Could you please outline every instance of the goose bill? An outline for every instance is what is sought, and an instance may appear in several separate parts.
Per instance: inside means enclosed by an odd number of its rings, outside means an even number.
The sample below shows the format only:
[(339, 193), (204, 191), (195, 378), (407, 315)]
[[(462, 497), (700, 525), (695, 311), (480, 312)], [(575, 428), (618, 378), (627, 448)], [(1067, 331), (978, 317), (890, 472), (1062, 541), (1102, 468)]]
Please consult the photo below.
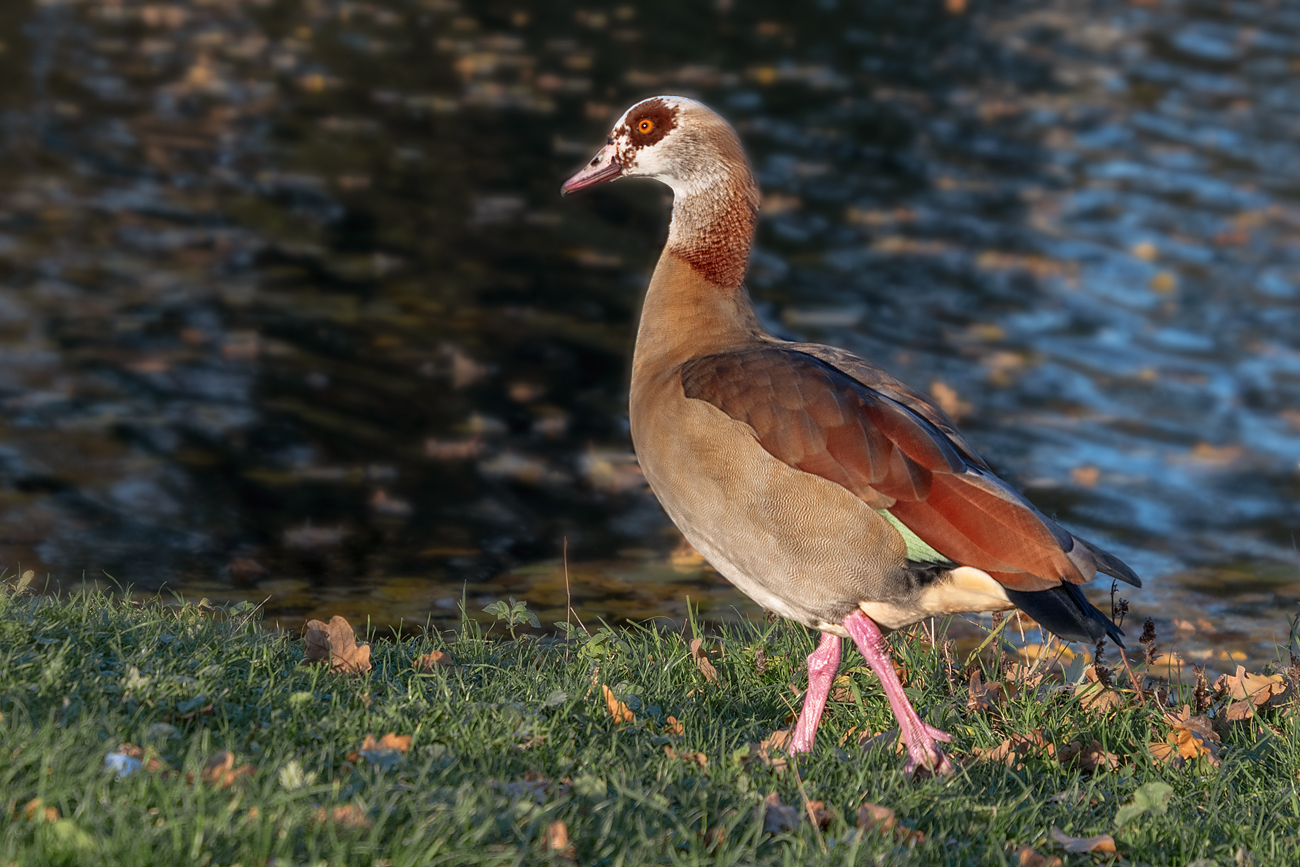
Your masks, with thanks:
[(614, 144), (608, 144), (594, 157), (588, 165), (570, 178), (562, 185), (561, 194), (565, 195), (621, 176), (623, 167), (617, 158), (617, 152)]

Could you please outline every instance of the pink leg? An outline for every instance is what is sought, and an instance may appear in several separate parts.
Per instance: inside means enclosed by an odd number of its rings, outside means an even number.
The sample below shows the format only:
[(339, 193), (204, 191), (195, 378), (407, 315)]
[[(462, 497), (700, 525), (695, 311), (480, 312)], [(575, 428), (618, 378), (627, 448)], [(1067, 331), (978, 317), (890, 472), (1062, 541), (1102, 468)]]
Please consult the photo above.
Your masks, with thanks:
[(807, 657), (808, 673), (808, 687), (803, 705), (790, 742), (790, 754), (806, 753), (812, 750), (817, 729), (841, 659), (841, 638), (829, 633), (823, 633), (819, 647)]
[(904, 771), (911, 776), (921, 769), (932, 774), (943, 775), (954, 773), (954, 768), (936, 741), (950, 741), (951, 736), (924, 723), (909, 702), (893, 666), (889, 647), (875, 622), (859, 610), (848, 616), (842, 623), (881, 682), (892, 709), (900, 725), (901, 736), (909, 751)]

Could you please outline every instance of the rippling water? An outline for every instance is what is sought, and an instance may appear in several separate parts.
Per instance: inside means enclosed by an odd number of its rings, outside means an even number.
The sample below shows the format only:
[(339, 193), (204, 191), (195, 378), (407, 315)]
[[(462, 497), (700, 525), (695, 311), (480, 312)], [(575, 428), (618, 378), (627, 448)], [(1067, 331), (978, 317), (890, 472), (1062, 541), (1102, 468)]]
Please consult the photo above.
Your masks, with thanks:
[(377, 623), (445, 621), (508, 594), (528, 599), (545, 620), (561, 619), (568, 594), (583, 617), (682, 616), (687, 595), (713, 617), (743, 616), (755, 609), (689, 554), (646, 490), (630, 455), (624, 405), (635, 310), (667, 228), (668, 193), (648, 182), (619, 184), (561, 202), (557, 184), (599, 147), (610, 124), (632, 100), (664, 91), (701, 97), (735, 121), (764, 187), (763, 217), (749, 281), (761, 314), (777, 334), (847, 346), (934, 395), (999, 471), (1071, 528), (1115, 551), (1148, 578), (1129, 616), (1157, 618), (1163, 646), (1223, 666), (1231, 654), (1270, 659), (1300, 596), (1300, 87), (1300, 7), (1282, 2), (1010, 2), (926, 4), (734, 2), (593, 6), (428, 0), (137, 2), (7, 2), (0, 11), (0, 276), (0, 563), (48, 577), (54, 587), (109, 580), (221, 599), (256, 598), (286, 625), (306, 614), (368, 615)]

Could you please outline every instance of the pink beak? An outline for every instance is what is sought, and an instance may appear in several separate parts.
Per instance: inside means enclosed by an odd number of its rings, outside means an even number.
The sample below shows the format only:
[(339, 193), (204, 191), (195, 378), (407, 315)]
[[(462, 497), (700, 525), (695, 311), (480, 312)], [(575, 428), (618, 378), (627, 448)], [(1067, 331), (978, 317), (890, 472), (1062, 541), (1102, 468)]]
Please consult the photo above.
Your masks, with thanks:
[(623, 167), (617, 158), (616, 147), (612, 143), (606, 145), (585, 167), (566, 181), (561, 188), (561, 194), (565, 195), (621, 176)]

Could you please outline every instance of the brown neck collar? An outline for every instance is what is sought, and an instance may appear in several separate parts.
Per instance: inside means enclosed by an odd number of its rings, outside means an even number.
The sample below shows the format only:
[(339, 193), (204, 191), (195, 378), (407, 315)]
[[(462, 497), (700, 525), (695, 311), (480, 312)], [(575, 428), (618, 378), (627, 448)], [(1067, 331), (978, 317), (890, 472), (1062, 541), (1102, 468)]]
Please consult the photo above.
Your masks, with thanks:
[(759, 207), (759, 193), (751, 173), (743, 158), (739, 165), (732, 164), (728, 173), (721, 172), (708, 183), (691, 184), (692, 189), (684, 195), (680, 190), (675, 198), (666, 251), (683, 260), (712, 284), (731, 291), (741, 286), (747, 266), (756, 226)]

